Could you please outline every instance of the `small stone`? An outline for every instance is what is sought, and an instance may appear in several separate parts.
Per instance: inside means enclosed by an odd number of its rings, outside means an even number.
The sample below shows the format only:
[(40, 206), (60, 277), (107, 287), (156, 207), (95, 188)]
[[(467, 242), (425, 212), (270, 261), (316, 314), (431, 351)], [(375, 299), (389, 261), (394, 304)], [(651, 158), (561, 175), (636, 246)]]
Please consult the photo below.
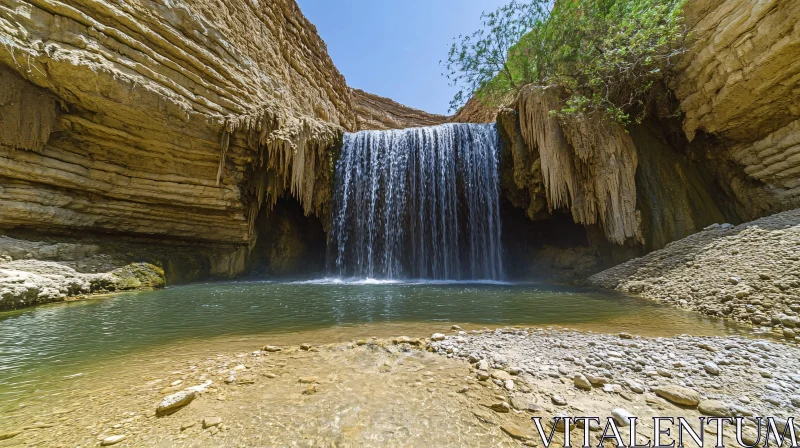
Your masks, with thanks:
[(764, 378), (773, 378), (773, 374), (770, 372), (765, 370), (761, 370), (760, 372), (759, 370), (760, 375)]
[(575, 386), (582, 389), (587, 390), (592, 390), (592, 385), (586, 377), (582, 374), (579, 373), (574, 375), (573, 380)]
[(441, 333), (435, 333), (431, 336), (431, 340), (434, 341), (442, 341), (446, 339), (446, 335)]
[(700, 402), (700, 394), (693, 390), (685, 387), (674, 385), (668, 385), (656, 388), (653, 390), (657, 395), (673, 403), (689, 406), (697, 406)]
[(127, 436), (123, 434), (121, 435), (116, 435), (107, 437), (102, 440), (101, 445), (102, 446), (108, 446), (116, 444), (124, 440)]
[(656, 370), (658, 374), (663, 377), (672, 378), (673, 376), (672, 372), (669, 371), (669, 370), (661, 368), (660, 368)]
[(511, 379), (511, 375), (507, 372), (503, 370), (495, 370), (491, 372), (491, 377), (502, 381), (506, 381)]
[(563, 406), (567, 405), (567, 401), (563, 396), (555, 394), (551, 396), (551, 400), (553, 404), (559, 406)]
[(463, 386), (456, 392), (461, 393), (465, 393), (469, 391), (470, 390), (469, 386)]
[(643, 394), (645, 391), (644, 387), (640, 384), (635, 381), (631, 380), (626, 380), (626, 382), (631, 391), (638, 394)]
[(157, 405), (156, 412), (157, 417), (171, 414), (190, 403), (196, 398), (196, 391), (181, 391), (166, 397)]
[(318, 390), (316, 384), (311, 384), (301, 393), (304, 395), (312, 395), (318, 392)]
[(481, 370), (478, 370), (476, 373), (478, 380), (483, 381), (488, 380), (490, 377), (489, 373), (485, 371)]
[(793, 329), (789, 328), (785, 328), (782, 330), (783, 336), (787, 339), (793, 339), (795, 338), (797, 334)]
[(311, 349), (312, 347), (312, 345), (308, 343), (304, 343), (300, 345), (301, 350), (307, 351)]
[(214, 427), (219, 426), (222, 422), (222, 418), (220, 417), (207, 417), (203, 419), (202, 424), (203, 429), (206, 429), (210, 427)]
[(273, 373), (269, 372), (268, 372), (263, 375), (263, 376), (267, 377), (265, 378), (273, 379), (277, 378), (277, 375)]
[(510, 391), (514, 390), (515, 384), (513, 380), (509, 379), (504, 382), (504, 386), (506, 390)]
[(281, 347), (275, 346), (271, 346), (270, 345), (263, 347), (263, 349), (261, 350), (268, 352), (279, 352), (281, 351)]
[(626, 332), (621, 332), (620, 334), (619, 332), (619, 337), (623, 339), (632, 339), (633, 337), (632, 335)]
[(303, 377), (299, 378), (298, 382), (301, 384), (309, 384), (318, 383), (319, 381), (317, 377), (313, 376), (309, 377)]
[(193, 427), (196, 426), (197, 422), (193, 421), (194, 422), (187, 422), (182, 424), (180, 429), (182, 430), (180, 431), (185, 431), (185, 430)]
[(510, 412), (510, 407), (509, 403), (505, 402), (499, 402), (491, 405), (490, 408), (491, 409), (496, 412), (502, 413), (506, 413)]
[(706, 361), (703, 365), (704, 370), (708, 373), (712, 375), (718, 375), (720, 374), (720, 370), (716, 363), (715, 363), (711, 361)]
[(462, 329), (463, 328), (457, 325), (452, 325), (451, 328), (452, 331), (461, 331)]
[(800, 395), (793, 395), (789, 397), (789, 398), (793, 406), (794, 406), (799, 409), (800, 409)]
[(728, 405), (720, 401), (714, 400), (702, 400), (698, 406), (698, 410), (701, 414), (713, 416), (724, 417), (730, 416), (730, 409)]
[(631, 413), (626, 410), (622, 408), (616, 408), (611, 411), (611, 415), (614, 420), (621, 426), (629, 426), (630, 422), (630, 418), (635, 417)]

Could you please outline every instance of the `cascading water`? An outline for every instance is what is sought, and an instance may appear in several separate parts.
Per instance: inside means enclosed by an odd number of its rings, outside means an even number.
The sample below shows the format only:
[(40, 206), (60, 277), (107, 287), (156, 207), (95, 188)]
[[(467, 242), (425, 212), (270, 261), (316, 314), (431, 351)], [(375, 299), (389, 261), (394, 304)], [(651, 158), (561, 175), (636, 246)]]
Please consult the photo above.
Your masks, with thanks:
[(443, 279), (466, 280), (500, 279), (503, 275), (499, 203), (498, 138), (495, 126), (490, 124), (445, 124), (437, 126), (385, 131), (364, 131), (345, 135), (343, 147), (337, 166), (329, 247), (329, 271), (342, 277)]

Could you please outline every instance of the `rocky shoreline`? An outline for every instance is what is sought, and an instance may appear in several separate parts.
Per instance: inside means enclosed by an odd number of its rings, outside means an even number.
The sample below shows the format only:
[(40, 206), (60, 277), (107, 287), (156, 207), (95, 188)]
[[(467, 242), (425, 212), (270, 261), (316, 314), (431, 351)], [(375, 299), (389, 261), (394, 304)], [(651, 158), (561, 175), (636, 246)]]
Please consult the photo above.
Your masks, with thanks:
[(669, 305), (752, 325), (787, 339), (794, 339), (800, 331), (800, 209), (776, 214), (737, 226), (715, 224), (700, 232), (669, 244), (662, 249), (591, 276), (587, 281), (591, 285), (638, 295)]
[[(508, 328), (465, 331), (455, 326), (448, 334), (438, 333), (429, 338), (364, 339), (345, 344), (283, 346), (268, 345), (249, 353), (220, 354), (200, 359), (165, 364), (160, 375), (135, 377), (130, 385), (115, 382), (102, 394), (92, 393), (90, 401), (73, 398), (84, 404), (84, 411), (57, 418), (67, 403), (17, 419), (12, 431), (0, 435), (14, 441), (49, 446), (71, 445), (243, 446), (280, 445), (294, 442), (367, 446), (497, 446), (542, 445), (531, 416), (550, 423), (555, 416), (640, 417), (637, 435), (646, 442), (652, 432), (651, 416), (693, 417), (708, 416), (744, 416), (744, 439), (754, 441), (757, 416), (774, 416), (780, 426), (800, 411), (800, 347), (780, 342), (740, 337), (692, 337), (646, 338), (624, 334), (614, 335), (546, 328)], [(736, 436), (730, 424), (722, 430), (728, 437)], [(715, 433), (715, 427), (706, 426), (706, 438)], [(574, 437), (580, 437), (583, 429), (573, 428)], [(563, 435), (556, 432), (555, 441), (563, 443)], [(596, 439), (600, 428), (590, 425)]]

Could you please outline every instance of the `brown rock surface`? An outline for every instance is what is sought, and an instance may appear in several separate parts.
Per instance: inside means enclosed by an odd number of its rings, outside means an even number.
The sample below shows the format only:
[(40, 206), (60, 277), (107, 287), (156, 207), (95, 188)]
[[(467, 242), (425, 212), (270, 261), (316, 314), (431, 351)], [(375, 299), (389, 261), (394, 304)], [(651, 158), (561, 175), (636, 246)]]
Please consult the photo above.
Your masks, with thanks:
[[(152, 1), (47, 2), (11, 0), (0, 11), (0, 33), (7, 38), (0, 50), (0, 108), (6, 118), (11, 111), (18, 120), (3, 119), (0, 123), (0, 199), (4, 203), (0, 228), (33, 227), (42, 230), (94, 230), (175, 237), (247, 245), (253, 237), (252, 224), (262, 204), (272, 205), (287, 189), (301, 201), (307, 213), (325, 214), (327, 185), (314, 185), (330, 178), (328, 149), (345, 129), (355, 129), (356, 123), (345, 82), (327, 55), (326, 46), (292, 0), (246, 2), (238, 0), (222, 3), (198, 0), (167, 3)], [(19, 101), (36, 97), (29, 107)]]
[(369, 93), (359, 89), (351, 89), (352, 101), (357, 117), (359, 130), (380, 130), (427, 126), (442, 124), (448, 121), (448, 117), (429, 113), (402, 105), (390, 99)]

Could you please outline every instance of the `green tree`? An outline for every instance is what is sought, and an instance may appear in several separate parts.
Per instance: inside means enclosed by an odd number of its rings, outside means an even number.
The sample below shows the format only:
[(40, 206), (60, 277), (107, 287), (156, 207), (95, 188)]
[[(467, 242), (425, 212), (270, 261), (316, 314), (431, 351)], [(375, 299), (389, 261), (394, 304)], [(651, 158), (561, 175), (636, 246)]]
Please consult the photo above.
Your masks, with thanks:
[(554, 113), (563, 115), (598, 112), (625, 125), (632, 117), (638, 122), (653, 111), (660, 115), (672, 115), (677, 109), (671, 100), (667, 86), (679, 57), (686, 51), (686, 32), (682, 17), (683, 0), (559, 0), (554, 4), (549, 0), (532, 0), (524, 2), (514, 1), (492, 13), (482, 15), (482, 28), (471, 35), (457, 39), (451, 47), (446, 65), (451, 84), (460, 87), (451, 104), (451, 109), (459, 108), (472, 94), (491, 104), (500, 101), (527, 84), (552, 85), (560, 87), (565, 94), (564, 107)]

